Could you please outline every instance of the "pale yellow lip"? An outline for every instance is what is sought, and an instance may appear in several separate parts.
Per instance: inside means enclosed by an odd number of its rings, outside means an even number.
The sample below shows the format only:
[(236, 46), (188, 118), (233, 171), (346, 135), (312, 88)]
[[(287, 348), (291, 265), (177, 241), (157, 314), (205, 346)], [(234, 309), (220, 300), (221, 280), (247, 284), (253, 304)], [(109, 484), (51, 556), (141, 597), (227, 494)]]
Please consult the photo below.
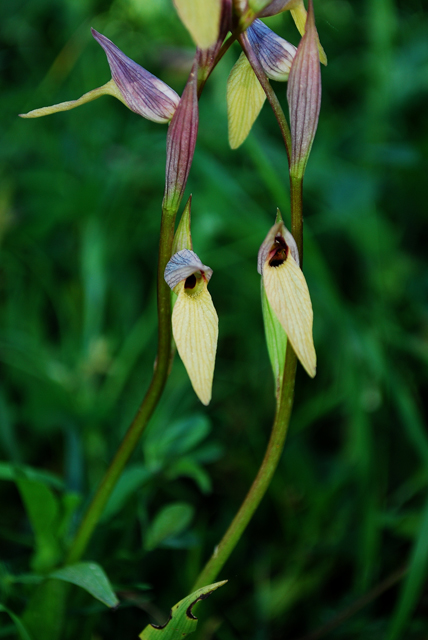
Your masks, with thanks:
[(218, 335), (218, 317), (213, 304), (211, 296), (208, 291), (206, 278), (202, 277), (195, 287), (195, 291), (186, 289), (184, 280), (174, 289), (178, 296), (173, 310), (172, 321), (173, 336), (180, 356), (185, 366), (195, 392), (204, 405), (208, 405), (211, 399)]
[(309, 375), (314, 378), (316, 371), (316, 355), (313, 340), (312, 330), (313, 322), (313, 312), (309, 292), (305, 278), (289, 250), (286, 260), (279, 266), (273, 267), (269, 265), (269, 258), (265, 263), (263, 269), (263, 280), (267, 298), (271, 307), (275, 313), (285, 332), (298, 358)]

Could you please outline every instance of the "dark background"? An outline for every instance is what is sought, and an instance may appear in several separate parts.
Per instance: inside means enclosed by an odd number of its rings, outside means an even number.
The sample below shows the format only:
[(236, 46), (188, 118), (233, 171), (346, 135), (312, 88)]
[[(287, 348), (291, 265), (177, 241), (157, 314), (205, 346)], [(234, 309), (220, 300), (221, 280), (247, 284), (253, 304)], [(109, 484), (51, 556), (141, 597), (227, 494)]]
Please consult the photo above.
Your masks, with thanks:
[[(313, 300), (318, 373), (311, 381), (299, 366), (294, 411), (285, 452), (269, 492), (220, 577), (230, 581), (199, 609), (200, 623), (195, 638), (296, 640), (321, 627), (397, 571), (411, 566), (403, 578), (344, 621), (328, 638), (422, 640), (428, 637), (426, 572), (428, 556), (428, 442), (426, 410), (428, 348), (427, 261), (428, 103), (428, 17), (422, 0), (323, 0), (315, 3), (318, 31), (330, 62), (323, 74), (323, 100), (319, 126), (305, 180), (305, 272)], [(49, 473), (36, 478), (50, 487), (64, 512), (71, 513), (60, 544), (66, 545), (82, 509), (104, 472), (148, 386), (156, 351), (155, 276), (164, 175), (166, 127), (145, 121), (109, 96), (70, 112), (36, 120), (19, 120), (17, 113), (74, 98), (111, 79), (104, 53), (90, 35), (91, 25), (114, 41), (123, 51), (181, 93), (192, 61), (192, 43), (168, 0), (17, 0), (0, 4), (1, 133), (0, 142), (0, 372), (0, 537), (0, 601), (20, 616), (34, 591), (29, 573), (47, 568), (49, 561), (34, 554), (34, 535), (12, 475), (22, 465)], [(186, 593), (239, 506), (259, 466), (274, 414), (273, 381), (264, 340), (256, 256), (279, 205), (288, 224), (289, 201), (285, 155), (273, 115), (266, 105), (246, 143), (232, 153), (227, 141), (226, 79), (239, 52), (236, 44), (213, 74), (201, 98), (199, 138), (186, 194), (193, 193), (193, 239), (195, 252), (215, 271), (209, 287), (220, 319), (220, 335), (212, 402), (207, 410), (198, 402), (178, 356), (158, 410), (134, 457), (117, 498), (97, 530), (85, 558), (101, 563), (123, 603), (114, 613), (76, 588), (70, 595), (66, 639), (131, 640), (153, 619), (161, 619)], [(166, 537), (150, 551), (147, 540), (158, 512), (178, 501), (180, 517)], [(299, 37), (289, 14), (266, 20), (269, 26), (297, 45)], [(15, 626), (0, 612), (0, 638), (14, 638)], [(286, 84), (273, 83), (285, 109)]]

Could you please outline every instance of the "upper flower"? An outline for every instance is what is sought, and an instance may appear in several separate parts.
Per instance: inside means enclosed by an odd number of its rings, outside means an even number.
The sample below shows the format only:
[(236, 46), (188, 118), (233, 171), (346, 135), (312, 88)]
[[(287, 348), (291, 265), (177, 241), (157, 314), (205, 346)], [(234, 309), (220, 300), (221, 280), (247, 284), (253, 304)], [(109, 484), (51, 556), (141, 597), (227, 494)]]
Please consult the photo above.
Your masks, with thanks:
[(134, 112), (149, 120), (159, 123), (165, 123), (171, 121), (179, 102), (180, 98), (169, 86), (125, 55), (116, 45), (103, 35), (92, 29), (92, 35), (105, 51), (112, 75), (112, 79), (104, 85), (85, 94), (77, 100), (62, 103), (34, 110), (26, 114), (21, 114), (21, 117), (38, 117), (62, 111), (69, 110), (96, 99), (102, 95), (112, 95), (118, 99)]

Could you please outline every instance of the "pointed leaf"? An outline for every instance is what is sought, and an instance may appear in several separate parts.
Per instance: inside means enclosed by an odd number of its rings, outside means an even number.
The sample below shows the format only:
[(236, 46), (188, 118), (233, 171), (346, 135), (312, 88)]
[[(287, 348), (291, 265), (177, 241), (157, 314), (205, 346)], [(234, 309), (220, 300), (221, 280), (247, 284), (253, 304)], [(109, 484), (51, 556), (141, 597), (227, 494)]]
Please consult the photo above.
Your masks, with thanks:
[(285, 261), (279, 266), (270, 266), (268, 260), (263, 269), (263, 279), (267, 297), (270, 304), (288, 337), (297, 356), (309, 375), (314, 378), (316, 371), (316, 357), (312, 335), (313, 314), (312, 306), (306, 281), (300, 268), (295, 261), (290, 251)]
[(196, 630), (198, 621), (192, 611), (193, 607), (198, 601), (206, 599), (214, 591), (228, 582), (226, 581), (221, 581), (202, 588), (194, 592), (179, 602), (171, 609), (170, 616), (166, 623), (160, 626), (149, 624), (138, 637), (142, 640), (177, 640), (177, 638), (183, 638)]
[(208, 405), (211, 398), (218, 334), (218, 317), (213, 304), (211, 296), (208, 291), (206, 280), (201, 279), (193, 289), (186, 289), (184, 281), (179, 285), (178, 298), (174, 306), (172, 317), (173, 336), (180, 356), (185, 366), (195, 392), (203, 404)]
[(186, 503), (179, 502), (168, 505), (162, 508), (157, 514), (153, 522), (147, 532), (144, 546), (147, 551), (153, 550), (161, 544), (167, 539), (182, 533), (189, 525), (194, 516), (194, 510), (192, 506)]
[(95, 563), (89, 562), (80, 562), (57, 570), (51, 573), (50, 577), (71, 583), (84, 589), (94, 597), (110, 608), (118, 606), (119, 602), (112, 588), (108, 578), (101, 566)]
[(51, 490), (43, 483), (39, 481), (23, 477), (17, 477), (16, 483), (26, 508), (27, 513), (34, 533), (36, 544), (36, 549), (35, 554), (32, 560), (32, 568), (36, 571), (42, 572), (51, 568), (58, 562), (61, 552), (58, 540), (55, 534), (58, 528), (59, 512), (59, 506), (57, 498)]
[(229, 142), (232, 149), (236, 149), (245, 141), (265, 101), (266, 96), (253, 70), (244, 53), (242, 53), (232, 69), (228, 79), (227, 86), (228, 125), (229, 135)]
[(222, 0), (174, 0), (174, 4), (176, 8), (181, 20), (186, 27), (193, 39), (196, 45), (202, 49), (206, 49), (216, 43), (219, 33), (222, 4)]

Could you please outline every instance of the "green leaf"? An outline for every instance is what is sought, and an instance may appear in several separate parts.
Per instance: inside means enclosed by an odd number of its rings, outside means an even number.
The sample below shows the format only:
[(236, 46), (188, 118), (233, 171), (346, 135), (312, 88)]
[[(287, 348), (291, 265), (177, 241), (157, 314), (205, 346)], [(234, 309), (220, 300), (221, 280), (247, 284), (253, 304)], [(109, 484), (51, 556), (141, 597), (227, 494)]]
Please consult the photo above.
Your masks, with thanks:
[(109, 579), (100, 565), (90, 562), (81, 562), (57, 570), (50, 574), (51, 577), (67, 582), (71, 583), (84, 589), (94, 597), (110, 608), (118, 606), (119, 602), (111, 586)]
[(129, 498), (134, 495), (137, 490), (146, 482), (151, 478), (152, 474), (147, 468), (140, 464), (135, 464), (126, 469), (118, 481), (107, 503), (102, 516), (102, 521), (106, 521), (119, 512)]
[(147, 551), (152, 550), (160, 545), (164, 541), (169, 538), (177, 535), (184, 531), (188, 526), (193, 518), (194, 510), (191, 506), (186, 503), (175, 502), (163, 507), (157, 514), (153, 522), (147, 532), (144, 546)]
[(192, 612), (192, 608), (198, 601), (206, 599), (214, 591), (225, 584), (227, 580), (209, 585), (194, 592), (175, 605), (171, 610), (169, 619), (164, 625), (160, 626), (149, 624), (139, 636), (141, 640), (177, 640), (177, 638), (182, 638), (196, 630), (198, 620)]
[(261, 279), (262, 310), (265, 330), (266, 341), (270, 360), (276, 385), (275, 389), (276, 397), (279, 398), (279, 393), (282, 386), (282, 382), (284, 369), (287, 341), (287, 336), (275, 313), (271, 307), (268, 301), (263, 283), (263, 279)]
[(63, 481), (56, 475), (48, 472), (35, 469), (29, 466), (5, 462), (0, 462), (0, 480), (11, 481), (15, 482), (20, 477), (25, 477), (31, 480), (35, 480), (47, 485), (51, 485), (55, 489), (61, 490), (65, 487)]
[(21, 622), (20, 618), (9, 609), (4, 606), (0, 604), (0, 612), (8, 614), (14, 623), (16, 627), (21, 640), (31, 640), (31, 638), (22, 622)]
[(36, 550), (31, 563), (32, 569), (38, 572), (43, 572), (48, 570), (54, 566), (59, 560), (61, 553), (60, 545), (56, 536), (58, 526), (59, 510), (59, 506), (57, 498), (47, 486), (41, 482), (21, 476), (15, 480), (23, 501), (32, 527), (34, 532), (36, 544)]
[(414, 545), (410, 562), (409, 570), (406, 576), (396, 609), (393, 616), (387, 638), (387, 640), (395, 640), (401, 637), (421, 594), (426, 578), (428, 570), (428, 501), (425, 508), (422, 522), (419, 533)]
[(206, 438), (212, 428), (209, 419), (202, 414), (195, 414), (191, 416), (174, 422), (169, 425), (160, 424), (159, 429), (149, 432), (144, 445), (145, 456), (149, 465), (155, 465), (159, 463), (163, 463), (167, 458), (177, 458), (189, 451)]
[(171, 466), (169, 466), (166, 474), (167, 478), (173, 480), (179, 477), (187, 477), (193, 480), (203, 493), (209, 493), (211, 490), (211, 481), (209, 476), (206, 472), (193, 458), (187, 457), (183, 457), (174, 462)]
[(33, 640), (60, 640), (63, 626), (67, 585), (56, 580), (48, 579), (37, 586), (32, 595), (28, 605), (22, 617), (23, 622)]

